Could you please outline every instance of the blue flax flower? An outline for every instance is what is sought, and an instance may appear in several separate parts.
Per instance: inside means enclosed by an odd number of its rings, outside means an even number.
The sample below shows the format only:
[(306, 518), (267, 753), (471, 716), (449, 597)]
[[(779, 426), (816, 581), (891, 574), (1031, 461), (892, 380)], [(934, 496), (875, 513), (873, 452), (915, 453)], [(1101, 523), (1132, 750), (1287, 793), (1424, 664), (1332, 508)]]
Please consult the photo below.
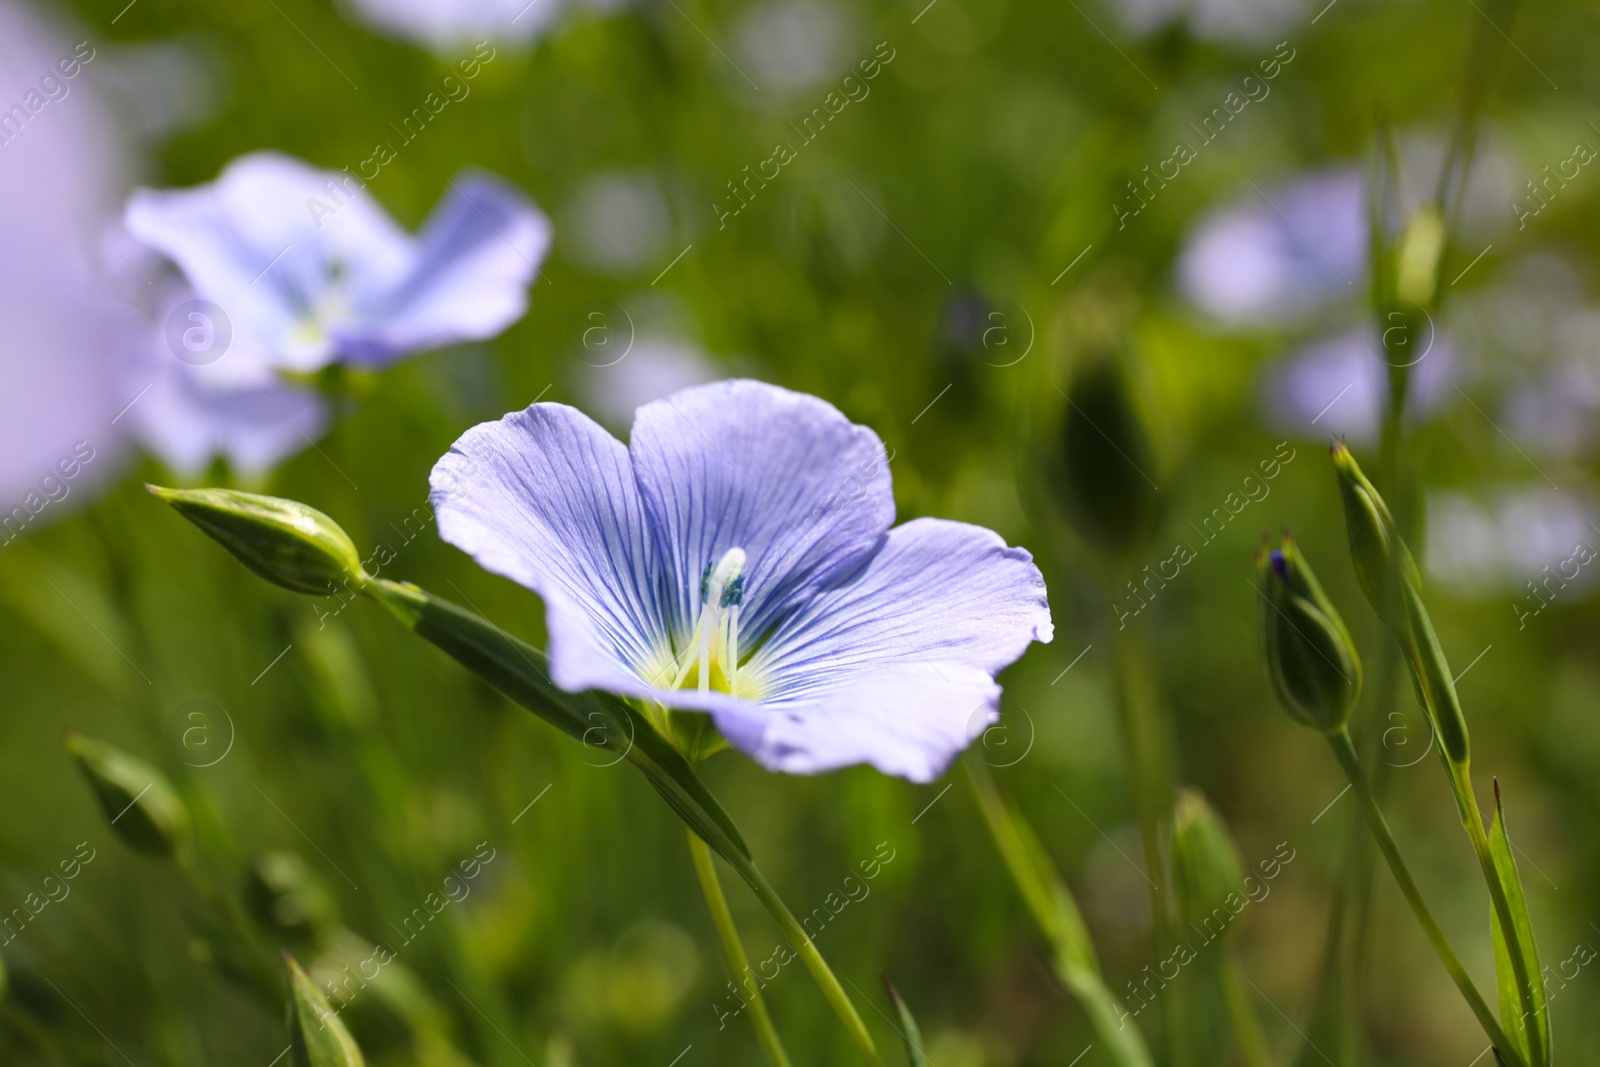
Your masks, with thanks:
[(486, 567), (539, 593), (546, 605), (552, 680), (568, 690), (601, 689), (667, 708), (709, 712), (726, 739), (772, 770), (809, 774), (861, 762), (914, 781), (931, 781), (999, 712), (996, 673), (1053, 632), (1043, 579), (1030, 554), (981, 527), (935, 519), (917, 519), (890, 530), (895, 510), (883, 445), (875, 434), (814, 397), (743, 379), (696, 386), (639, 408), (627, 447), (578, 410), (546, 402), (468, 430), (432, 470), (432, 499), (441, 535)]
[(503, 182), (480, 174), (457, 178), (417, 237), (409, 234), (390, 218), (351, 173), (322, 171), (279, 153), (257, 152), (233, 160), (214, 183), (184, 190), (137, 190), (124, 216), (129, 232), (176, 263), (199, 298), (216, 303), (230, 319), (235, 340), (279, 367), (309, 372), (336, 361), (381, 367), (407, 354), (452, 343), (493, 337), (521, 317), (527, 307), (527, 290), (549, 245), (549, 223), (529, 201)]

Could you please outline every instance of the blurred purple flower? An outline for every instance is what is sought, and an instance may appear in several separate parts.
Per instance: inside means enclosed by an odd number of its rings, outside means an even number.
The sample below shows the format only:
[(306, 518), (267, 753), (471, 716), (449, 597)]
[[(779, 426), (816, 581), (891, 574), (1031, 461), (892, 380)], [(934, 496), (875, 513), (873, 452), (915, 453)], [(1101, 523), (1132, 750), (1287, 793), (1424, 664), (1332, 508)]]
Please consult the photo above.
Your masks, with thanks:
[(456, 181), (416, 238), (404, 232), (347, 172), (323, 172), (282, 154), (260, 151), (232, 161), (214, 183), (182, 191), (137, 190), (126, 209), (128, 231), (175, 262), (199, 297), (218, 304), (230, 318), (239, 342), (278, 366), (306, 372), (336, 361), (382, 366), (415, 351), (495, 336), (525, 313), (528, 288), (549, 245), (549, 224), (528, 200), (496, 178), (471, 174)]
[[(1342, 436), (1355, 443), (1374, 441), (1387, 400), (1387, 371), (1381, 342), (1374, 328), (1360, 327), (1345, 333), (1311, 342), (1268, 370), (1264, 383), (1263, 403), (1270, 421), (1281, 430), (1307, 436)], [(1429, 338), (1431, 345), (1413, 366), (1406, 414), (1415, 418), (1436, 408), (1453, 382), (1453, 356), (1446, 337)]]
[(0, 213), (0, 322), (0, 514), (23, 505), (36, 514), (47, 514), (30, 503), (56, 497), (64, 458), (92, 452), (88, 465), (71, 464), (74, 501), (88, 497), (80, 488), (117, 470), (121, 432), (112, 422), (127, 399), (111, 388), (110, 356), (139, 325), (98, 267), (107, 250), (97, 230), (119, 202), (130, 163), (102, 98), (86, 83), (84, 57), (93, 62), (94, 49), (66, 27), (40, 21), (32, 6), (0, 1)]
[[(1523, 595), (1529, 582), (1539, 583), (1574, 553), (1577, 545), (1600, 546), (1600, 511), (1591, 495), (1558, 490), (1542, 483), (1507, 486), (1471, 495), (1456, 491), (1433, 491), (1427, 497), (1426, 565), (1429, 573), (1461, 596), (1509, 593)], [(1574, 582), (1580, 591), (1592, 589), (1600, 577), (1600, 568), (1587, 566), (1567, 571), (1561, 589)]]
[(442, 536), (488, 568), (539, 592), (546, 606), (552, 676), (564, 689), (601, 689), (674, 709), (709, 712), (728, 740), (770, 769), (808, 774), (862, 762), (914, 781), (933, 780), (997, 713), (1000, 689), (993, 675), (1053, 632), (1042, 576), (1027, 553), (979, 526), (922, 518), (892, 529), (894, 506), (882, 442), (822, 400), (745, 379), (692, 388), (639, 408), (628, 447), (572, 407), (545, 402), (468, 431), (433, 469), (431, 498)]
[(1266, 198), (1252, 190), (1237, 204), (1213, 213), (1199, 225), (1181, 254), (1178, 267), (1180, 286), (1193, 305), (1228, 325), (1261, 325), (1291, 321), (1330, 305), (1363, 297), (1367, 237), (1362, 178), (1356, 170), (1339, 170), (1301, 179), (1284, 188), (1266, 190)]

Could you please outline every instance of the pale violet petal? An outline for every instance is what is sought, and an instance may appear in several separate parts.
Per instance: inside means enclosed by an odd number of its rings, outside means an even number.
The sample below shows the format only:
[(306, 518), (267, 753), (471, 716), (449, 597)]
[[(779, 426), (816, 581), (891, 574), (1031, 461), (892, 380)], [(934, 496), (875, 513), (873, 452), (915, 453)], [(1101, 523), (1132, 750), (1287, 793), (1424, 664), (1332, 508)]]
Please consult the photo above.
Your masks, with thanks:
[(1027, 550), (1007, 546), (998, 535), (982, 527), (936, 519), (918, 519), (892, 530), (883, 546), (858, 573), (818, 594), (782, 623), (741, 671), (760, 692), (760, 706), (743, 703), (713, 710), (719, 726), (731, 740), (771, 769), (808, 773), (861, 762), (916, 780), (933, 778), (996, 714), (1000, 692), (992, 675), (1018, 658), (1032, 641), (1050, 642), (1053, 630), (1043, 579)]
[(550, 223), (525, 196), (507, 184), (487, 175), (467, 174), (455, 179), (419, 235), (412, 270), (388, 292), (371, 294), (368, 306), (355, 309), (361, 321), (337, 331), (340, 349), (354, 362), (383, 363), (404, 353), (496, 336), (526, 312), (529, 288), (550, 245)]
[(552, 681), (573, 692), (596, 687), (635, 696), (650, 692), (645, 680), (666, 668), (660, 657), (667, 649), (658, 585), (660, 569), (625, 447), (582, 413), (563, 404), (543, 403), (468, 430), (432, 469), (431, 499), (441, 537), (472, 556), (483, 568), (510, 578), (539, 594), (545, 601)]
[(794, 774), (814, 774), (865, 763), (884, 773), (923, 783), (937, 779), (959, 753), (997, 719), (1001, 689), (989, 673), (964, 663), (895, 663), (876, 669), (826, 677), (802, 694), (762, 702), (756, 709), (744, 702), (711, 709), (719, 729), (736, 746), (770, 770)]
[(887, 458), (879, 437), (819, 399), (756, 381), (734, 380), (690, 388), (639, 409), (629, 445), (640, 492), (662, 549), (671, 626), (682, 647), (698, 613), (701, 574), (733, 547), (744, 549), (747, 560), (742, 624), (749, 641), (758, 641), (783, 614), (801, 604), (825, 584), (858, 566), (880, 543), (895, 515)]
[[(124, 415), (133, 435), (173, 470), (189, 477), (201, 475), (215, 457), (224, 457), (241, 476), (252, 478), (265, 473), (290, 456), (312, 445), (328, 427), (329, 413), (326, 403), (314, 392), (281, 382), (269, 371), (253, 381), (242, 375), (219, 376), (206, 367), (190, 367), (161, 351), (164, 362), (143, 365), (149, 376), (148, 384)], [(131, 388), (141, 375), (132, 372), (123, 378)]]

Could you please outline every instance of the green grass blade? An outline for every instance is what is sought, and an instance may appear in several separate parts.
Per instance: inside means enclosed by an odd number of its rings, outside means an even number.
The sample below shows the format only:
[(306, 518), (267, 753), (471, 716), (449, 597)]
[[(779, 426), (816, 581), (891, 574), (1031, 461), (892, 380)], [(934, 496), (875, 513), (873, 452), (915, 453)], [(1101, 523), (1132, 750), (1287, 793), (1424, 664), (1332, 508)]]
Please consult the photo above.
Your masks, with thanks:
[(1134, 1014), (1127, 1011), (1103, 982), (1093, 945), (1071, 892), (1025, 821), (998, 793), (986, 770), (967, 762), (967, 768), (985, 820), (1017, 887), (1052, 948), (1053, 964), (1058, 976), (1080, 1006), (1116, 1064), (1122, 1067), (1154, 1067), (1150, 1054), (1136, 1026), (1128, 1024)]
[(291, 956), (286, 958), (291, 977), (291, 994), (296, 1018), (310, 1067), (366, 1067), (363, 1055), (341, 1020), (310, 977)]
[(1506, 940), (1497, 915), (1491, 910), (1495, 963), (1501, 1018), (1509, 1037), (1517, 1043), (1526, 1061), (1536, 1067), (1548, 1067), (1552, 1062), (1550, 1023), (1544, 987), (1537, 979), (1541, 971), (1525, 897), (1506, 828), (1499, 786), (1495, 781), (1495, 811), (1490, 830), (1490, 851), (1496, 873), (1504, 889), (1523, 954), (1526, 973), (1536, 979), (1530, 983), (1534, 1008), (1532, 1021), (1523, 1017), (1521, 998)]
[(920, 1029), (910, 1009), (888, 977), (884, 974), (883, 981), (897, 1014), (899, 1021), (899, 1028), (906, 1047), (909, 1067), (932, 1067), (925, 1051)]

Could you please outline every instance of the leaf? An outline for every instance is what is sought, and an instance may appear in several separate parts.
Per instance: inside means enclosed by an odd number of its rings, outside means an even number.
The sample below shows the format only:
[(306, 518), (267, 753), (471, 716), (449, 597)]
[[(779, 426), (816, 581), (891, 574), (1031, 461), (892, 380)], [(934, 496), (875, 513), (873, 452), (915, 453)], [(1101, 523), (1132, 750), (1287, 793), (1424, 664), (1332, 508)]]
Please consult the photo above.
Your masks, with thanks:
[(1539, 978), (1541, 970), (1522, 885), (1506, 829), (1499, 785), (1495, 781), (1495, 811), (1490, 830), (1490, 855), (1508, 903), (1517, 940), (1520, 944), (1526, 972), (1530, 977), (1534, 1028), (1529, 1031), (1506, 939), (1497, 915), (1491, 907), (1491, 920), (1500, 1012), (1502, 1024), (1526, 1062), (1533, 1067), (1549, 1067), (1552, 1061), (1550, 1023), (1544, 988)]
[(749, 850), (732, 820), (680, 753), (625, 701), (597, 690), (573, 694), (555, 685), (549, 677), (545, 653), (473, 613), (410, 584), (375, 579), (364, 590), (385, 605), (402, 623), (511, 699), (576, 739), (598, 747), (618, 746), (618, 759), (626, 758), (640, 770), (680, 817), (747, 879), (753, 874)]
[(310, 1067), (365, 1067), (365, 1061), (359, 1047), (309, 976), (292, 957), (286, 954), (285, 958), (291, 975), (291, 997)]
[(982, 813), (1014, 881), (1052, 948), (1056, 973), (1078, 1003), (1120, 1067), (1153, 1067), (1153, 1060), (1136, 1026), (1127, 1025), (1134, 1013), (1127, 1011), (1104, 983), (1087, 929), (1069, 889), (1028, 824), (999, 794), (987, 772), (968, 760), (966, 764)]
[(881, 977), (900, 1020), (900, 1031), (906, 1046), (909, 1067), (932, 1067), (925, 1052), (920, 1030), (908, 1006), (886, 974)]

